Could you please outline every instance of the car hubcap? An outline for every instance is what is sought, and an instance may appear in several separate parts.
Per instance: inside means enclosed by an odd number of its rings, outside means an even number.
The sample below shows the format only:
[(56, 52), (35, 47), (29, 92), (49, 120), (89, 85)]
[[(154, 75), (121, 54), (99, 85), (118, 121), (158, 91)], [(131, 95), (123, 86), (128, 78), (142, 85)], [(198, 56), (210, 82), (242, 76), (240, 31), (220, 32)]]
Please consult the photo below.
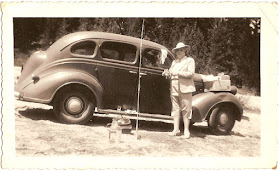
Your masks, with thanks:
[(222, 125), (226, 125), (229, 119), (227, 114), (225, 113), (221, 113), (220, 118), (220, 124)]
[(66, 105), (66, 107), (67, 111), (71, 114), (78, 114), (82, 111), (83, 107), (83, 101), (78, 97), (71, 97), (67, 100)]

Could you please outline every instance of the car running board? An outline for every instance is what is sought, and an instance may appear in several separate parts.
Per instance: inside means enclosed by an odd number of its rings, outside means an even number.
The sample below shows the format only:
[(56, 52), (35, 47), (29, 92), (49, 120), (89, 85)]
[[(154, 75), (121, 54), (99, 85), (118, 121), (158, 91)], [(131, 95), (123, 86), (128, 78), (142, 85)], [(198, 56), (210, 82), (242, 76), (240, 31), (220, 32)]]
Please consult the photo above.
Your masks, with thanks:
[[(114, 118), (120, 116), (125, 116), (125, 118), (136, 120), (137, 118), (137, 113), (133, 111), (128, 111), (110, 110), (104, 110), (100, 109), (99, 108), (98, 113), (94, 113), (93, 116), (104, 117)], [(168, 123), (173, 123), (173, 117), (171, 116), (162, 115), (158, 114), (151, 114), (143, 113), (139, 113), (138, 120), (151, 121), (161, 122)]]

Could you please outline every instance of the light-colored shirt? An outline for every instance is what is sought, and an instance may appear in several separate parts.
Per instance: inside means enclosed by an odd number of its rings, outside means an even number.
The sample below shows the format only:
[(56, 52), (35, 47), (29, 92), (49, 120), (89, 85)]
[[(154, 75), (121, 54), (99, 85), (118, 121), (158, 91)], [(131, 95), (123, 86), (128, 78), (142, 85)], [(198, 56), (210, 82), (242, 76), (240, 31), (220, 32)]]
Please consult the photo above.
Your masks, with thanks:
[(176, 59), (172, 64), (169, 70), (169, 71), (171, 75), (171, 94), (174, 96), (179, 96), (178, 75), (172, 75), (177, 72), (177, 73), (183, 68), (186, 63), (183, 61), (185, 61), (187, 57), (186, 56), (184, 57), (183, 58), (179, 60), (180, 59)]
[[(180, 92), (181, 93), (184, 93), (191, 92), (195, 91), (195, 88), (194, 83), (192, 78), (194, 74), (195, 70), (195, 66), (194, 61), (191, 57), (186, 57), (186, 56), (181, 59), (182, 60), (177, 59), (173, 61), (171, 66), (169, 70), (171, 78), (171, 94), (174, 96), (178, 96)], [(180, 83), (180, 87), (179, 85)]]
[(178, 72), (177, 73), (186, 65), (186, 61), (187, 57), (186, 56), (184, 57), (183, 58), (179, 60), (180, 59), (176, 59), (172, 64), (169, 70), (169, 71), (171, 75), (171, 80), (176, 79), (178, 79), (178, 75), (175, 76), (171, 74)]

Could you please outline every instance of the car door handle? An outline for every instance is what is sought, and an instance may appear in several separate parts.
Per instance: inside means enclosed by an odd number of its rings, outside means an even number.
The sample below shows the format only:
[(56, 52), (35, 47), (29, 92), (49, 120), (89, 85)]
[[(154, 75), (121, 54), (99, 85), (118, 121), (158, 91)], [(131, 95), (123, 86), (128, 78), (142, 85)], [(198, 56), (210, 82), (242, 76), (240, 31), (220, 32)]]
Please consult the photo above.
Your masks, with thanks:
[(146, 76), (147, 74), (146, 73), (142, 73), (140, 72), (141, 77), (142, 76)]
[(129, 71), (129, 73), (133, 74), (137, 74), (137, 72), (135, 71)]
[[(129, 73), (133, 74), (137, 74), (137, 72), (135, 71), (129, 71)], [(140, 72), (141, 77), (142, 76), (146, 76), (148, 74)]]

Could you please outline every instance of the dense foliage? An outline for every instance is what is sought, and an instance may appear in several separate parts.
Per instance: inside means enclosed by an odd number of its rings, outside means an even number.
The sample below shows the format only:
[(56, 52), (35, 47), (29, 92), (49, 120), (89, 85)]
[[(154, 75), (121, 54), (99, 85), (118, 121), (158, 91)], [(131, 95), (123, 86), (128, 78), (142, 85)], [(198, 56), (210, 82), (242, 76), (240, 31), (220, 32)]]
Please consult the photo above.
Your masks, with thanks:
[[(191, 53), (196, 62), (196, 72), (204, 74), (215, 74), (222, 72), (230, 75), (234, 85), (240, 86), (244, 85), (255, 89), (260, 92), (260, 18), (145, 18), (144, 25), (144, 39), (153, 41), (163, 45), (170, 49), (176, 46), (179, 41), (189, 44), (192, 48)], [(14, 18), (14, 48), (21, 52), (27, 52), (30, 50), (39, 48), (44, 49), (48, 48), (50, 44), (66, 34), (78, 31), (99, 31), (116, 33), (140, 38), (143, 18)]]

